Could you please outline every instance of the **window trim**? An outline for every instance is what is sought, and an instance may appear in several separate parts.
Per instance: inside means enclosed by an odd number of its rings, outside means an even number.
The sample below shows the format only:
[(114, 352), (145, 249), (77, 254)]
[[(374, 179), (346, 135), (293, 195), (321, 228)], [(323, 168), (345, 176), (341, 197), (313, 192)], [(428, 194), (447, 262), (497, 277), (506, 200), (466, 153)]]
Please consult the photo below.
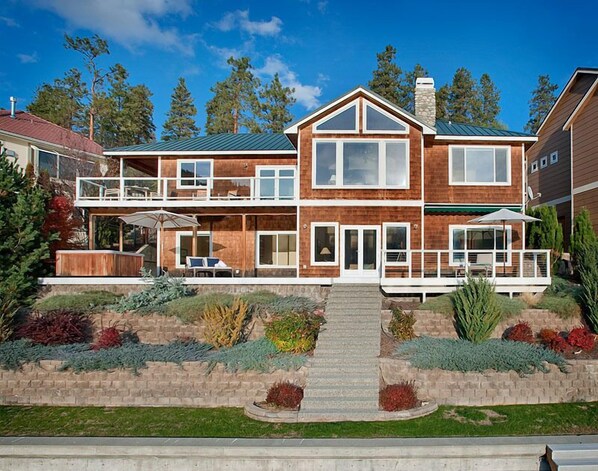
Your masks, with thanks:
[[(449, 176), (449, 186), (511, 186), (512, 177), (511, 175), (512, 171), (511, 166), (511, 146), (505, 145), (496, 145), (498, 146), (490, 145), (453, 145), (449, 145), (449, 156), (448, 160), (449, 170), (448, 168)], [(453, 148), (463, 148), (465, 149), (472, 148), (476, 149), (481, 148), (487, 148), (495, 150), (502, 148), (507, 150), (507, 182), (453, 182), (453, 171), (452, 167), (453, 157)], [(467, 174), (467, 158), (466, 156), (467, 152), (465, 152), (465, 177)], [(494, 159), (496, 159), (496, 154), (494, 151)]]
[[(293, 269), (298, 267), (298, 254), (297, 250), (298, 244), (298, 231), (291, 231), (266, 230), (262, 231), (256, 231), (255, 236), (255, 268), (284, 268)], [(263, 235), (295, 235), (295, 245), (296, 263), (293, 265), (278, 265), (278, 238), (277, 236), (276, 243), (276, 258), (277, 256), (276, 264), (268, 265), (260, 264), (260, 249), (259, 238)]]
[[(361, 138), (330, 138), (326, 139), (312, 139), (312, 189), (335, 189), (339, 190), (350, 189), (368, 190), (385, 189), (395, 189), (406, 190), (410, 189), (410, 139), (381, 139), (369, 138), (365, 139)], [(378, 185), (344, 185), (344, 175), (339, 172), (339, 168), (342, 172), (344, 156), (342, 149), (344, 143), (377, 143), (379, 146)], [(396, 185), (386, 185), (386, 143), (406, 143), (406, 183), (404, 186)], [(317, 158), (317, 143), (334, 143), (336, 146), (336, 185), (318, 185), (316, 182)], [(341, 174), (343, 178), (338, 178)]]
[[(313, 123), (312, 128), (312, 134), (359, 134), (359, 99), (355, 99), (346, 105), (340, 108), (334, 112), (326, 116)], [(340, 114), (348, 109), (353, 106), (355, 106), (355, 124), (353, 130), (318, 130), (317, 127), (323, 123), (331, 119)]]
[(532, 162), (530, 168), (530, 173), (535, 173), (539, 170), (538, 161), (536, 160)]
[[(175, 248), (175, 267), (178, 269), (182, 269), (187, 268), (185, 264), (179, 264), (181, 249), (181, 237), (193, 236), (193, 231), (176, 231)], [(209, 256), (211, 257), (213, 253), (213, 239), (211, 231), (197, 231), (197, 236), (209, 236)]]
[[(459, 267), (463, 266), (463, 262), (455, 261), (454, 256), (455, 252), (476, 251), (475, 249), (469, 249), (467, 248), (463, 250), (453, 248), (453, 234), (454, 230), (465, 229), (463, 230), (472, 229), (497, 229), (502, 230), (504, 226), (495, 224), (481, 225), (474, 224), (470, 225), (464, 224), (458, 224), (456, 225), (449, 225), (449, 266), (454, 267)], [(505, 225), (505, 230), (507, 234), (506, 241), (506, 251), (507, 255), (506, 266), (512, 266), (512, 242), (513, 244), (512, 236), (513, 234), (512, 225)], [(497, 262), (495, 257), (494, 265), (498, 267), (504, 264), (501, 262)], [(496, 248), (491, 250), (499, 252)], [(479, 251), (484, 252), (481, 248)], [(467, 241), (467, 236), (464, 240)], [(496, 234), (494, 240), (496, 240)]]
[[(190, 190), (207, 188), (211, 189), (213, 186), (212, 179), (214, 176), (214, 159), (177, 159), (177, 172), (176, 189), (185, 190), (185, 189)], [(198, 185), (181, 185), (182, 180), (187, 180), (190, 178), (182, 178), (181, 173), (181, 168), (183, 163), (195, 163), (197, 162), (209, 162), (210, 166), (210, 177), (205, 177), (208, 181), (206, 186)], [(196, 180), (196, 177), (192, 179)]]
[(558, 150), (551, 153), (550, 154), (550, 164), (552, 165), (558, 163), (559, 159)]
[(293, 198), (284, 198), (283, 201), (291, 201), (297, 199), (298, 192), (297, 183), (297, 167), (294, 165), (256, 165), (255, 170), (256, 185), (255, 186), (255, 193), (254, 197), (261, 202), (262, 199), (260, 195), (261, 183), (260, 170), (275, 170), (275, 175), (274, 179), (275, 183), (274, 187), (275, 193), (274, 198), (263, 198), (263, 200), (280, 200), (279, 187), (280, 176), (279, 171), (282, 170), (294, 170), (293, 181)]
[(383, 257), (383, 261), (382, 261), (385, 266), (409, 266), (411, 261), (411, 249), (410, 247), (411, 239), (410, 235), (411, 223), (403, 222), (384, 222), (382, 225), (382, 250), (384, 251), (388, 250), (387, 247), (387, 235), (386, 231), (388, 227), (406, 227), (406, 262), (386, 262), (386, 253)]
[[(313, 266), (339, 266), (339, 222), (317, 222), (312, 222), (310, 232), (310, 264)], [(330, 262), (319, 262), (315, 261), (315, 255), (314, 250), (316, 245), (315, 242), (315, 231), (317, 227), (330, 227), (334, 225), (334, 238), (335, 244), (334, 257), (334, 261)]]
[[(393, 115), (385, 110), (370, 102), (363, 101), (362, 118), (362, 126), (363, 134), (380, 134), (407, 135), (409, 132), (409, 128), (408, 124)], [(392, 120), (405, 127), (405, 131), (389, 130), (369, 130), (367, 127), (367, 108), (370, 107), (379, 112), (388, 118)]]
[(545, 156), (540, 159), (540, 169), (543, 169), (548, 167), (548, 156)]

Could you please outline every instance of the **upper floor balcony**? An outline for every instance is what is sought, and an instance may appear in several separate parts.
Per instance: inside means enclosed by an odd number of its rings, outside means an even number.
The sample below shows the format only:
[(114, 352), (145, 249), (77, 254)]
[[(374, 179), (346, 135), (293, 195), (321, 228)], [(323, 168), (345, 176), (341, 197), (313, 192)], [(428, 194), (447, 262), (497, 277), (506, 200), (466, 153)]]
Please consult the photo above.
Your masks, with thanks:
[(274, 169), (260, 172), (260, 177), (199, 177), (195, 178), (167, 177), (108, 177), (76, 178), (76, 206), (81, 207), (183, 207), (196, 206), (200, 207), (279, 206), (293, 206), (297, 204), (298, 187), (294, 169)]

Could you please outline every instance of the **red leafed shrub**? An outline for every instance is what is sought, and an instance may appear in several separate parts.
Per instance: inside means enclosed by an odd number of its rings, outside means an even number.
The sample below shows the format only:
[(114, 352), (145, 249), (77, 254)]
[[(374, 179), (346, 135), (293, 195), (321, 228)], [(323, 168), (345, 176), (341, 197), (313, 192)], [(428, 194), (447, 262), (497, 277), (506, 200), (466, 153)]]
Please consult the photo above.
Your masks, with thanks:
[(539, 332), (538, 337), (539, 339), (544, 345), (548, 346), (552, 340), (553, 340), (557, 337), (559, 337), (559, 333), (555, 330), (551, 329), (543, 329)]
[(560, 353), (568, 352), (571, 348), (563, 336), (559, 334), (556, 330), (550, 329), (542, 329), (538, 336), (542, 344), (548, 348)]
[(62, 195), (55, 195), (50, 200), (48, 204), (48, 214), (43, 226), (43, 230), (45, 234), (49, 234), (54, 233), (58, 235), (58, 238), (50, 243), (51, 258), (54, 259), (56, 250), (69, 249), (73, 247), (72, 239), (77, 229), (81, 226), (82, 222), (77, 216), (77, 212), (75, 211), (73, 202), (69, 197)]
[(379, 398), (380, 405), (383, 410), (388, 412), (410, 409), (417, 407), (420, 403), (417, 397), (417, 391), (413, 382), (403, 382), (401, 383), (387, 386), (379, 392)]
[(579, 327), (571, 330), (567, 337), (567, 341), (571, 346), (579, 348), (588, 351), (593, 349), (595, 344), (595, 336), (587, 328), (583, 327)]
[(98, 338), (94, 345), (91, 347), (95, 350), (110, 348), (120, 347), (122, 344), (121, 332), (115, 327), (109, 327), (100, 331)]
[(303, 388), (287, 381), (288, 382), (283, 382), (277, 383), (270, 387), (267, 395), (266, 402), (268, 404), (290, 409), (296, 409), (303, 398)]
[(16, 332), (18, 338), (26, 338), (37, 344), (50, 345), (60, 345), (86, 342), (91, 338), (92, 323), (88, 316), (78, 313), (66, 310), (49, 311), (43, 314), (35, 314), (29, 317), (21, 327)]
[(506, 330), (504, 337), (507, 340), (523, 342), (530, 343), (534, 343), (534, 337), (533, 332), (530, 326), (527, 322), (521, 322)]

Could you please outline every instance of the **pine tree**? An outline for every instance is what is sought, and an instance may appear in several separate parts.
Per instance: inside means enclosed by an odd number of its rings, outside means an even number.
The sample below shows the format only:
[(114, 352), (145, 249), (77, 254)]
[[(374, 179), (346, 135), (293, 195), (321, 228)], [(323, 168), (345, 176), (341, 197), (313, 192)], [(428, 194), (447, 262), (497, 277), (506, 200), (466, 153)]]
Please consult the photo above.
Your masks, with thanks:
[(141, 84), (133, 87), (132, 88), (125, 105), (125, 118), (128, 124), (124, 138), (127, 141), (125, 145), (141, 144), (151, 142), (155, 140), (155, 126), (153, 122), (153, 113), (154, 107), (151, 98), (153, 94), (146, 85)]
[(563, 232), (562, 227), (558, 220), (556, 209), (554, 206), (541, 206), (536, 208), (529, 208), (526, 213), (541, 220), (536, 222), (527, 223), (526, 228), (527, 242), (526, 247), (534, 249), (550, 249), (552, 253), (553, 270), (555, 265), (563, 251)]
[(468, 69), (462, 67), (457, 70), (453, 78), (448, 97), (447, 110), (449, 119), (457, 123), (473, 123), (474, 117), (479, 106), (479, 101), (476, 91), (476, 85), (471, 73)]
[(447, 83), (439, 88), (436, 94), (436, 118), (449, 120), (448, 109), (448, 103), (450, 92), (450, 87)]
[(479, 107), (474, 110), (473, 123), (480, 126), (497, 127), (501, 127), (502, 125), (497, 119), (497, 117), (500, 112), (500, 107), (499, 103), (500, 99), (500, 92), (495, 85), (488, 74), (483, 74), (480, 78), (479, 85), (477, 88)]
[(597, 237), (592, 224), (590, 213), (587, 208), (584, 207), (578, 215), (574, 219), (574, 225), (570, 243), (570, 250), (574, 259), (578, 259), (584, 248), (585, 247), (597, 242)]
[(416, 64), (413, 70), (405, 74), (404, 78), (400, 81), (399, 90), (399, 96), (398, 105), (402, 108), (411, 113), (415, 113), (415, 92), (416, 80), (419, 78), (428, 76), (428, 72), (424, 67), (419, 64)]
[(205, 128), (207, 134), (224, 133), (239, 133), (243, 128), (251, 132), (261, 132), (257, 119), (260, 112), (257, 91), (261, 85), (259, 79), (253, 75), (249, 57), (244, 57), (237, 59), (230, 57), (227, 62), (231, 67), (231, 73), (225, 80), (216, 83), (211, 89), (215, 96), (206, 103), (207, 120)]
[(401, 98), (399, 90), (401, 84), (400, 79), (402, 74), (402, 70), (395, 62), (397, 51), (392, 45), (387, 45), (384, 51), (377, 54), (377, 68), (373, 72), (372, 80), (369, 81), (369, 88), (374, 92), (380, 95), (393, 103), (399, 105)]
[(295, 104), (296, 100), (293, 95), (295, 88), (283, 87), (278, 76), (277, 72), (268, 86), (267, 84), (260, 92), (260, 97), (262, 101), (261, 108), (262, 112), (263, 128), (265, 132), (282, 133), (286, 125), (292, 121), (293, 117), (289, 108)]
[(537, 132), (542, 122), (548, 114), (553, 105), (556, 101), (557, 97), (555, 93), (558, 88), (558, 85), (551, 83), (549, 75), (540, 75), (538, 78), (538, 84), (536, 88), (532, 93), (532, 97), (529, 103), (529, 114), (530, 118), (525, 127), (526, 132), (533, 133)]
[(186, 85), (185, 79), (181, 77), (171, 96), (171, 102), (166, 121), (163, 126), (162, 140), (166, 141), (180, 139), (186, 139), (194, 137), (198, 135), (200, 130), (195, 121), (197, 110), (194, 104), (193, 99)]

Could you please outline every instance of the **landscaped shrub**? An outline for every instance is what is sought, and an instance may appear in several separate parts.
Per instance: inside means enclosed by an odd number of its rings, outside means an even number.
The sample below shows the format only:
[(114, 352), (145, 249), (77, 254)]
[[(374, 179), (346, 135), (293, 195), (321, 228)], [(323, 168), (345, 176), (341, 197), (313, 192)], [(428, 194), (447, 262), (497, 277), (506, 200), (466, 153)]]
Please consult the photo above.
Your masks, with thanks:
[[(454, 293), (449, 293), (436, 297), (430, 298), (419, 306), (419, 309), (426, 310), (430, 310), (434, 312), (444, 314), (448, 316), (452, 316), (455, 314), (454, 303)], [(507, 296), (494, 293), (494, 297), (501, 313), (501, 316), (503, 320), (520, 315), (521, 311), (526, 308), (525, 302), (519, 298), (511, 298)]]
[(530, 326), (527, 322), (521, 322), (507, 329), (504, 334), (504, 338), (507, 340), (523, 342), (530, 343), (534, 343), (534, 337), (533, 332)]
[(267, 404), (287, 409), (297, 409), (299, 406), (304, 395), (303, 388), (288, 381), (277, 383), (270, 387), (267, 394), (266, 401)]
[(209, 358), (211, 370), (219, 363), (223, 364), (228, 372), (232, 372), (253, 370), (261, 372), (271, 372), (279, 369), (284, 370), (296, 370), (305, 364), (307, 358), (303, 355), (296, 355), (279, 352), (274, 344), (266, 338), (239, 344), (227, 349), (222, 349), (211, 354)]
[(216, 348), (227, 347), (231, 347), (241, 341), (248, 314), (248, 304), (236, 297), (231, 306), (216, 304), (207, 306), (203, 317), (205, 324), (205, 336), (207, 341)]
[(140, 292), (131, 294), (120, 299), (119, 303), (115, 307), (118, 312), (132, 311), (147, 312), (157, 309), (163, 309), (163, 305), (173, 300), (191, 295), (192, 291), (188, 287), (184, 285), (184, 279), (179, 277), (174, 277), (167, 275), (155, 277), (148, 270), (142, 269), (142, 273), (145, 279), (151, 283), (147, 288)]
[(560, 296), (556, 295), (544, 295), (541, 300), (537, 303), (535, 307), (541, 309), (545, 309), (555, 313), (562, 319), (569, 319), (580, 316), (581, 312), (581, 308), (573, 296), (569, 295), (564, 295)]
[(92, 329), (92, 323), (88, 316), (83, 314), (66, 310), (61, 310), (38, 314), (32, 314), (16, 332), (17, 338), (26, 338), (37, 344), (48, 345), (59, 345), (81, 343), (88, 341), (91, 337)]
[(0, 368), (10, 370), (17, 370), (27, 363), (38, 363), (42, 360), (59, 360), (64, 359), (81, 352), (89, 350), (89, 345), (83, 343), (77, 344), (48, 346), (40, 344), (33, 344), (30, 340), (22, 339), (21, 340), (9, 341), (0, 344)]
[(458, 336), (462, 339), (468, 340), (475, 343), (479, 343), (489, 338), (501, 319), (501, 314), (496, 299), (493, 286), (484, 278), (474, 278), (468, 277), (467, 281), (454, 294), (455, 317)]
[(270, 339), (281, 352), (304, 353), (315, 348), (317, 338), (320, 326), (323, 322), (323, 318), (317, 315), (293, 312), (276, 318), (266, 325), (265, 333), (267, 338)]
[(34, 307), (37, 311), (44, 312), (62, 309), (73, 310), (80, 312), (87, 312), (96, 311), (109, 305), (117, 303), (121, 295), (119, 295), (105, 291), (87, 291), (82, 293), (72, 294), (63, 294), (51, 296), (37, 302)]
[(523, 310), (527, 307), (525, 302), (518, 297), (511, 298), (508, 296), (495, 293), (495, 297), (499, 310), (501, 314), (501, 319), (504, 320), (514, 317), (519, 316)]
[(413, 382), (404, 382), (397, 384), (389, 385), (382, 389), (379, 394), (379, 402), (382, 409), (389, 412), (412, 409), (420, 405), (417, 395), (417, 390)]
[(595, 345), (595, 336), (587, 328), (583, 327), (579, 327), (571, 330), (567, 336), (567, 341), (572, 347), (576, 347), (586, 351), (589, 351), (593, 349)]
[(91, 347), (95, 350), (99, 350), (109, 348), (121, 347), (122, 343), (121, 332), (115, 327), (113, 326), (101, 330), (97, 340)]
[(544, 346), (558, 353), (564, 353), (572, 349), (570, 346), (562, 335), (559, 334), (556, 330), (548, 329), (543, 329), (539, 332), (538, 337), (539, 339)]
[(412, 312), (405, 313), (402, 309), (396, 307), (392, 309), (392, 318), (389, 324), (389, 330), (396, 340), (412, 340), (415, 336), (414, 329), (414, 325), (416, 321), (415, 317)]
[(228, 306), (232, 305), (234, 299), (233, 295), (226, 293), (207, 293), (179, 298), (169, 302), (165, 307), (165, 314), (169, 316), (173, 316), (177, 317), (186, 323), (190, 323), (199, 322), (202, 318), (207, 307), (216, 304)]
[(514, 371), (522, 375), (531, 374), (537, 371), (548, 372), (547, 363), (556, 365), (561, 371), (566, 371), (568, 365), (563, 357), (552, 351), (542, 347), (522, 342), (515, 342), (497, 339), (493, 339), (477, 344), (464, 340), (424, 337), (401, 343), (395, 353), (400, 357), (408, 359), (414, 367), (422, 369), (430, 369), (439, 368), (445, 370), (467, 372), (473, 371), (482, 372), (487, 370), (506, 371)]
[(279, 316), (291, 313), (296, 313), (309, 314), (314, 312), (320, 306), (317, 302), (309, 298), (298, 296), (287, 296), (283, 297), (277, 297), (264, 304), (264, 307), (268, 314)]
[(581, 300), (584, 307), (584, 313), (589, 327), (594, 333), (598, 333), (598, 241), (594, 243), (582, 246), (581, 253), (578, 263), (578, 271), (580, 276), (582, 288), (581, 295)]
[(584, 248), (595, 243), (597, 239), (595, 232), (594, 232), (590, 213), (587, 208), (582, 208), (581, 212), (574, 218), (574, 221), (570, 244), (570, 251), (576, 263), (580, 260)]
[(18, 309), (17, 304), (14, 300), (10, 299), (4, 299), (0, 301), (0, 343), (8, 340), (12, 336), (14, 327), (14, 318), (16, 314)]
[(453, 295), (449, 293), (434, 297), (429, 297), (426, 302), (422, 303), (418, 308), (422, 310), (427, 310), (446, 315), (447, 316), (453, 316), (454, 312)]

